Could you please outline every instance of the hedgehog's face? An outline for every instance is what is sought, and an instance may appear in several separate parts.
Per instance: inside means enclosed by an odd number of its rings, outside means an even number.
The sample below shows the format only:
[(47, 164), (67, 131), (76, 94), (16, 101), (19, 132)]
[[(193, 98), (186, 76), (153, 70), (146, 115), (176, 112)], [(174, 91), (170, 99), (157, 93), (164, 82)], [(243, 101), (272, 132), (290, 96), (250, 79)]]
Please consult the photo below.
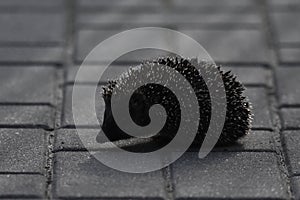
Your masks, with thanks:
[[(134, 93), (130, 99), (129, 104), (129, 111), (132, 119), (137, 125), (141, 126), (145, 126), (149, 124), (150, 123), (150, 119), (148, 115), (148, 111), (149, 111), (147, 99), (143, 94), (139, 93)], [(125, 139), (130, 137), (129, 135), (125, 133), (117, 126), (112, 113), (111, 106), (111, 100), (112, 99), (109, 98), (105, 99), (105, 109), (102, 126), (101, 126), (103, 131), (106, 135), (111, 141), (117, 141), (115, 140)], [(117, 106), (119, 105), (114, 105)]]

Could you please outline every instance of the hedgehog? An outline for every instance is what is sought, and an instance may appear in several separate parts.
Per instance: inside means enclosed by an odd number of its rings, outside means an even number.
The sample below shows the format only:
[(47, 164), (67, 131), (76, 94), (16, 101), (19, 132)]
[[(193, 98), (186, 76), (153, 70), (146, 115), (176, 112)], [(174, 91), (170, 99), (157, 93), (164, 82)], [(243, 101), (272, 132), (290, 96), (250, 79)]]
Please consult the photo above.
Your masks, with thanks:
[[(158, 84), (150, 84), (144, 85), (136, 90), (131, 97), (129, 103), (129, 111), (132, 119), (138, 126), (145, 126), (150, 123), (149, 112), (150, 107), (155, 104), (160, 104), (165, 108), (167, 116), (165, 124), (159, 133), (147, 140), (139, 140), (142, 142), (132, 142), (135, 138), (122, 131), (117, 125), (113, 117), (111, 109), (111, 96), (113, 91), (117, 84), (128, 84), (128, 79), (137, 78), (136, 76), (131, 76), (132, 70), (128, 71), (126, 76), (120, 76), (118, 79), (109, 81), (107, 85), (103, 87), (102, 94), (105, 104), (105, 108), (102, 126), (102, 131), (97, 137), (97, 141), (100, 143), (99, 135), (104, 133), (111, 142), (116, 142), (124, 140), (132, 141), (129, 144), (148, 146), (147, 150), (136, 150), (133, 146), (132, 148), (120, 147), (133, 152), (150, 152), (161, 148), (169, 143), (175, 136), (180, 123), (180, 105), (175, 95), (167, 88)], [(209, 62), (200, 61), (201, 69), (208, 73), (211, 67), (217, 68), (222, 78), (226, 95), (226, 113), (225, 122), (220, 136), (215, 146), (227, 146), (233, 144), (240, 138), (247, 134), (250, 128), (252, 115), (250, 102), (243, 95), (244, 87), (230, 71), (224, 72), (221, 67)], [(147, 64), (159, 64), (167, 66), (179, 72), (191, 85), (194, 90), (197, 97), (200, 112), (198, 130), (194, 142), (190, 145), (193, 147), (201, 145), (206, 135), (210, 123), (211, 113), (211, 101), (208, 88), (197, 68), (192, 64), (191, 59), (184, 58), (175, 56), (176, 57), (162, 57), (152, 61), (147, 61)], [(143, 71), (143, 63), (140, 68), (134, 67), (136, 73)]]

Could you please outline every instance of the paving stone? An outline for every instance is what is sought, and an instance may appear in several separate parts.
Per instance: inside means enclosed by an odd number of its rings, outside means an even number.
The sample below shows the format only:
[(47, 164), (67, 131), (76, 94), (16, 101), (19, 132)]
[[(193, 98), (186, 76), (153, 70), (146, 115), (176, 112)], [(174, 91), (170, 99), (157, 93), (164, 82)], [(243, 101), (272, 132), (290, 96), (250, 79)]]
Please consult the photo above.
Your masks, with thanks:
[(164, 182), (161, 171), (159, 171), (141, 174), (136, 174), (126, 173), (114, 170), (102, 164), (87, 152), (60, 152), (55, 154), (54, 177), (54, 191), (55, 197), (58, 197), (97, 198), (95, 197), (108, 199), (110, 198), (115, 199), (119, 198), (136, 199), (134, 198), (141, 199), (146, 198), (161, 199), (165, 197)]
[(236, 75), (237, 79), (238, 80), (242, 83), (246, 85), (260, 85), (271, 86), (272, 84), (272, 77), (271, 72), (270, 70), (263, 67), (252, 66), (248, 67), (224, 66), (226, 67), (221, 67), (225, 70), (228, 71), (228, 70), (232, 71), (232, 73)]
[(33, 173), (39, 173), (43, 174), (44, 171), (46, 146), (45, 135), (45, 131), (36, 129), (0, 129), (0, 172), (11, 172), (16, 173), (20, 172)]
[[(79, 150), (81, 151), (86, 150), (87, 147), (82, 144), (88, 144), (88, 148), (95, 150), (97, 149), (97, 144), (96, 137), (98, 136), (100, 129), (80, 129), (80, 132), (78, 132), (78, 129), (62, 129), (57, 132), (55, 136), (54, 151), (62, 151)], [(225, 147), (214, 148), (214, 151), (274, 151), (274, 144), (273, 137), (274, 133), (269, 131), (250, 131), (250, 133), (244, 137), (240, 138), (235, 144)], [(105, 141), (103, 138), (103, 142)], [(80, 138), (79, 136), (80, 133)]]
[[(105, 65), (101, 64), (98, 65), (84, 65), (82, 68), (82, 72), (81, 70), (82, 75), (78, 76), (77, 82), (80, 83), (96, 83), (98, 77), (95, 77), (95, 73), (96, 75), (99, 71), (103, 72)], [(135, 66), (135, 64), (132, 65), (126, 64), (122, 65), (110, 65), (105, 71), (102, 76), (100, 80), (102, 82), (107, 82), (108, 80), (112, 80), (118, 78), (120, 75), (128, 70), (130, 66)], [(67, 79), (67, 83), (71, 83), (75, 82), (76, 75), (78, 71), (79, 67), (80, 66), (75, 66), (77, 67), (72, 67), (68, 68)]]
[(300, 158), (299, 151), (300, 135), (300, 131), (284, 131), (282, 134), (284, 138), (284, 148), (286, 156), (287, 156), (288, 166), (292, 175), (299, 175), (300, 173)]
[(279, 58), (281, 63), (300, 63), (300, 48), (280, 48), (279, 51)]
[(299, 200), (300, 198), (300, 177), (298, 176), (294, 177), (291, 178), (292, 187), (291, 185), (293, 193), (293, 194), (295, 198), (293, 199)]
[(11, 126), (17, 127), (21, 126), (32, 127), (38, 127), (49, 128), (53, 127), (54, 120), (53, 111), (51, 107), (47, 106), (21, 106), (5, 105), (1, 105), (0, 108), (0, 126), (12, 127)]
[(162, 5), (163, 1), (159, 0), (148, 1), (142, 0), (143, 1), (135, 0), (124, 0), (126, 1), (113, 0), (109, 2), (105, 1), (89, 0), (79, 0), (78, 3), (79, 6), (89, 7), (93, 7), (97, 6), (102, 7), (102, 6), (109, 7), (121, 6), (119, 7), (128, 6), (153, 6), (157, 7)]
[[(230, 71), (237, 76), (237, 80), (241, 81), (243, 84), (250, 85), (260, 85), (271, 86), (271, 70), (261, 67), (252, 66), (250, 67), (222, 66), (223, 71)], [(134, 64), (130, 64), (110, 65), (102, 76), (101, 81), (106, 81), (114, 79), (118, 77), (123, 73), (127, 71), (129, 67), (137, 65), (133, 63)], [(80, 83), (86, 83), (93, 82), (96, 78), (95, 73), (102, 70), (98, 68), (103, 68), (106, 66), (100, 63), (99, 65), (87, 65), (83, 66), (80, 79), (76, 80)], [(67, 81), (69, 83), (73, 83), (75, 80), (76, 74), (80, 66), (75, 66), (77, 67), (72, 67), (68, 68)]]
[(300, 68), (292, 67), (283, 67), (276, 70), (276, 75), (278, 87), (278, 95), (280, 103), (281, 104), (287, 105), (300, 104), (300, 90), (298, 86), (300, 79), (299, 75), (300, 71)]
[(50, 67), (39, 67), (41, 66), (33, 67), (19, 67), (12, 66), (8, 67), (0, 67), (0, 94), (1, 92), (0, 101), (2, 103), (9, 103), (13, 102), (20, 103), (53, 103), (54, 93), (54, 89), (55, 69)]
[(300, 2), (297, 0), (284, 0), (286, 1), (278, 0), (269, 0), (267, 1), (268, 5), (268, 6), (277, 7), (286, 7), (291, 8), (295, 6), (300, 6)]
[[(86, 150), (85, 146), (84, 146), (82, 141), (84, 138), (84, 144), (90, 143), (89, 144), (91, 145), (88, 146), (92, 146), (96, 142), (96, 137), (101, 129), (80, 129), (80, 132), (77, 131), (79, 130), (73, 129), (61, 129), (55, 134), (54, 151), (78, 150)], [(81, 134), (81, 137), (79, 137), (79, 133), (84, 133), (85, 134)]]
[(269, 61), (268, 51), (265, 40), (261, 32), (257, 30), (188, 30), (186, 29), (182, 30), (178, 30), (190, 36), (202, 45), (214, 60), (218, 62), (232, 62), (265, 63)]
[(58, 13), (0, 13), (0, 25), (2, 29), (0, 33), (0, 42), (11, 43), (26, 42), (44, 42), (42, 43), (51, 42), (63, 42), (64, 32), (65, 28), (64, 19), (65, 15)]
[(0, 8), (3, 7), (31, 7), (29, 8), (36, 7), (54, 8), (62, 7), (63, 6), (65, 1), (63, 0), (53, 0), (49, 1), (33, 0), (25, 0), (27, 1), (19, 0), (1, 0), (0, 3)]
[[(110, 37), (120, 32), (121, 30), (94, 30), (80, 30), (77, 35), (76, 50), (76, 57), (77, 61), (81, 61), (85, 59), (89, 52), (101, 42)], [(144, 60), (152, 60), (160, 56), (169, 55), (171, 54), (168, 52), (156, 49), (141, 49), (143, 50), (138, 50), (130, 52), (122, 56), (115, 61), (118, 62), (136, 62), (140, 63)], [(152, 42), (158, 44), (163, 44), (168, 45), (168, 41), (165, 40), (164, 36), (160, 36), (162, 37), (157, 39), (151, 38)], [(108, 60), (93, 56), (95, 57), (90, 58), (88, 62), (93, 63), (93, 62), (98, 63), (105, 62)], [(135, 38), (135, 42), (143, 41), (146, 38)], [(131, 41), (123, 41), (123, 44), (120, 43), (120, 46), (126, 46), (128, 42), (133, 42)]]
[(226, 147), (218, 147), (213, 150), (218, 152), (223, 151), (273, 151), (275, 150), (274, 141), (274, 132), (268, 131), (255, 131), (251, 130), (247, 135), (239, 139), (236, 143)]
[(260, 24), (262, 20), (257, 13), (252, 12), (244, 13), (179, 13), (170, 13), (166, 12), (160, 13), (132, 13), (108, 12), (90, 13), (90, 12), (79, 15), (78, 19), (78, 23), (91, 26), (109, 26), (118, 25), (123, 27), (127, 25), (144, 26), (156, 25), (159, 26), (164, 26), (168, 25), (177, 27), (178, 26), (183, 27), (181, 26), (193, 27), (199, 25), (213, 24), (220, 25), (229, 25), (233, 24), (239, 26), (237, 25), (254, 24)]
[[(268, 62), (267, 49), (261, 33), (256, 30), (216, 30), (185, 30), (180, 31), (190, 36), (199, 42), (207, 51), (215, 61), (224, 62), (249, 62), (253, 63), (260, 62)], [(77, 42), (77, 52), (76, 56), (77, 60), (83, 60), (90, 51), (103, 40), (119, 32), (120, 31), (111, 31), (89, 30), (82, 30), (78, 33)], [(148, 59), (152, 59), (158, 56), (168, 55), (168, 53), (156, 50), (148, 51), (150, 50), (141, 50), (136, 53), (128, 54), (119, 59), (121, 61), (137, 61)], [(163, 43), (170, 44), (162, 37), (154, 40), (152, 37), (153, 43)], [(97, 57), (90, 60), (96, 62), (104, 62)], [(136, 38), (136, 42), (144, 40), (146, 38)], [(124, 46), (128, 42), (132, 41), (124, 41)], [(226, 48), (231, 47), (230, 51)]]
[(176, 199), (220, 198), (229, 199), (255, 198), (260, 199), (266, 198), (271, 199), (283, 199), (287, 198), (287, 186), (281, 176), (280, 171), (277, 165), (276, 153), (254, 152), (245, 152), (241, 153), (231, 152), (221, 153), (212, 152), (204, 159), (199, 159), (197, 153), (188, 153), (173, 164), (173, 174), (175, 185), (175, 195)]
[(6, 198), (10, 197), (11, 198), (22, 197), (27, 199), (28, 198), (40, 198), (44, 197), (45, 191), (46, 179), (44, 176), (40, 175), (30, 175), (12, 174), (10, 175), (0, 175), (0, 197), (2, 198)]
[(192, 0), (184, 1), (177, 0), (169, 2), (166, 2), (162, 0), (146, 1), (147, 0), (142, 1), (136, 0), (128, 0), (122, 1), (118, 0), (114, 0), (107, 2), (103, 1), (89, 0), (79, 0), (78, 5), (82, 7), (127, 7), (125, 6), (136, 7), (142, 6), (149, 7), (156, 7), (154, 8), (160, 7), (175, 6), (184, 7), (188, 6), (193, 7), (197, 6), (198, 7), (215, 7), (219, 8), (230, 7), (246, 7), (251, 8), (256, 7), (255, 2), (251, 0), (243, 0), (239, 1), (233, 0), (226, 0), (221, 2), (216, 0), (210, 1), (200, 0)]
[(299, 19), (300, 17), (300, 13), (298, 12), (276, 12), (271, 14), (273, 22), (278, 38), (279, 42), (287, 44), (292, 43), (300, 43), (300, 24), (294, 19)]
[(257, 88), (252, 88), (247, 87), (245, 91), (245, 97), (246, 95), (249, 99), (253, 108), (253, 113), (254, 115), (252, 125), (253, 128), (267, 128), (272, 129), (273, 127), (271, 116), (271, 111), (269, 105), (267, 93), (266, 89), (261, 87)]
[(300, 109), (298, 108), (282, 108), (281, 111), (282, 125), (284, 129), (295, 128), (300, 128)]
[(60, 47), (0, 47), (0, 62), (10, 62), (19, 63), (30, 62), (30, 63), (34, 62), (61, 63), (63, 59), (63, 49)]
[[(104, 100), (102, 99), (100, 90), (102, 90), (100, 85), (97, 89), (96, 95), (97, 94), (98, 95), (96, 99), (96, 113), (93, 111), (95, 111), (95, 107), (92, 103), (92, 96), (95, 95), (95, 91), (93, 91), (93, 87), (92, 87), (88, 85), (79, 85), (78, 87), (78, 91), (80, 95), (79, 99), (78, 101), (74, 101), (74, 109), (78, 109), (78, 113), (81, 113), (81, 115), (77, 116), (78, 122), (77, 126), (99, 126), (99, 123), (97, 119), (97, 113), (99, 114), (99, 116), (103, 116), (105, 107)], [(66, 88), (65, 99), (64, 111), (63, 120), (63, 126), (74, 126), (75, 124), (73, 116), (72, 101), (73, 90), (73, 86), (67, 86)], [(78, 98), (73, 98), (76, 99)]]

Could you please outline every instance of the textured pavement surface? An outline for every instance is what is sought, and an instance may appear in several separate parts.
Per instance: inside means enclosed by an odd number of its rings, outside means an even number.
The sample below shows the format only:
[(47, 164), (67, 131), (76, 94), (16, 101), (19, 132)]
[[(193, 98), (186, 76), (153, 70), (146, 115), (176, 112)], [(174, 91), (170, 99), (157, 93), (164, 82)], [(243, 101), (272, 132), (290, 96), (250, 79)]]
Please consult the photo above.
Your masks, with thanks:
[[(300, 0), (184, 0), (113, 0), (107, 1), (85, 0), (25, 0), (0, 0), (0, 190), (0, 198), (9, 199), (209, 199), (300, 199), (300, 86)], [(189, 152), (170, 166), (158, 171), (144, 174), (129, 174), (116, 171), (101, 164), (87, 152), (76, 134), (72, 113), (72, 88), (77, 70), (82, 61), (93, 47), (111, 35), (127, 29), (145, 26), (157, 26), (170, 28), (188, 34), (203, 45), (215, 61), (223, 65), (225, 69), (232, 70), (246, 87), (245, 93), (252, 103), (254, 118), (250, 134), (239, 140), (237, 144), (224, 148), (217, 148), (203, 160), (197, 159), (197, 153)], [(131, 64), (160, 55), (162, 52), (142, 51), (122, 56), (113, 66), (108, 78), (123, 71)], [(89, 119), (89, 115), (83, 115), (79, 125), (86, 133), (86, 138), (98, 131), (95, 123)], [(91, 87), (89, 80), (80, 80), (80, 86), (83, 92), (88, 92)], [(96, 61), (89, 64), (87, 73), (93, 73), (94, 68), (102, 65)]]

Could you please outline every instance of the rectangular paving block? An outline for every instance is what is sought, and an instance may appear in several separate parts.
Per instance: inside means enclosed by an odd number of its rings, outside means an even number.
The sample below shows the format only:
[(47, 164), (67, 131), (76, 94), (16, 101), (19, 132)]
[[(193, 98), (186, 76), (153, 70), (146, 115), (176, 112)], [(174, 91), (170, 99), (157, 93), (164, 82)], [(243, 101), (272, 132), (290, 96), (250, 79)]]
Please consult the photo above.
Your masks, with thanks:
[(30, 47), (26, 46), (20, 47), (1, 47), (0, 45), (0, 62), (4, 62), (23, 63), (54, 63), (61, 63), (63, 59), (64, 52), (62, 47)]
[(26, 175), (17, 174), (3, 175), (4, 174), (0, 175), (0, 198), (27, 198), (25, 199), (32, 198), (44, 198), (46, 187), (46, 177), (39, 175), (26, 174)]
[(293, 189), (291, 189), (293, 192), (294, 199), (300, 199), (300, 177), (298, 176), (294, 177), (292, 177), (291, 180), (291, 188)]
[(300, 158), (299, 151), (300, 135), (300, 131), (296, 130), (294, 131), (285, 131), (282, 133), (284, 140), (284, 148), (285, 154), (287, 158), (288, 164), (289, 169), (292, 175), (300, 175)]
[[(76, 43), (76, 50), (75, 52), (77, 61), (81, 61), (85, 59), (85, 57), (89, 54), (91, 50), (103, 41), (108, 38), (120, 32), (122, 30), (81, 30), (77, 32)], [(160, 56), (169, 55), (171, 54), (168, 52), (156, 49), (144, 49), (140, 50), (133, 51), (122, 56), (115, 61), (118, 62), (136, 62), (140, 63), (144, 60), (152, 60)], [(169, 45), (170, 41), (166, 40), (165, 34), (155, 38), (151, 37), (151, 32), (145, 30), (146, 37), (150, 40), (149, 42), (154, 45), (154, 44)], [(105, 56), (101, 57), (95, 54), (95, 56), (90, 56), (87, 62), (91, 63), (95, 62), (96, 63), (107, 62), (110, 58)], [(132, 42), (128, 39), (117, 44), (118, 48), (122, 46), (125, 46)], [(137, 42), (141, 42), (146, 39), (141, 36), (140, 37), (130, 38)]]
[(0, 172), (4, 172), (9, 173), (11, 172), (16, 173), (22, 173), (20, 172), (29, 173), (38, 173), (43, 174), (45, 165), (45, 156), (46, 148), (45, 131), (37, 129), (0, 129)]
[(59, 43), (64, 41), (64, 34), (65, 26), (64, 22), (65, 15), (61, 13), (33, 13), (29, 12), (25, 13), (13, 12), (15, 13), (0, 13), (0, 26), (2, 27), (2, 31), (0, 33), (0, 43), (21, 43), (38, 42), (42, 43), (53, 42)]
[(266, 198), (271, 199), (283, 199), (287, 198), (287, 185), (282, 178), (277, 162), (276, 153), (254, 152), (212, 152), (204, 159), (199, 159), (197, 153), (187, 153), (173, 164), (173, 175), (175, 187), (175, 199), (207, 199), (211, 198), (218, 199), (241, 199), (252, 198), (262, 199)]
[[(81, 68), (80, 74), (78, 74), (77, 79), (76, 78), (77, 83), (96, 83), (100, 81), (102, 82), (106, 82), (109, 80), (113, 80), (117, 78), (123, 73), (127, 71), (131, 66), (135, 66), (138, 64), (129, 64), (111, 65), (107, 68), (105, 69), (106, 65), (102, 64), (97, 64), (99, 65), (83, 65)], [(74, 83), (78, 70), (80, 66), (75, 66), (73, 67), (69, 67), (67, 70), (67, 78), (66, 82), (69, 83)], [(101, 77), (101, 79), (98, 75), (99, 73), (103, 73)]]
[(253, 115), (252, 127), (255, 128), (266, 128), (273, 129), (272, 118), (271, 119), (272, 114), (270, 108), (267, 92), (267, 89), (262, 87), (258, 87), (256, 88), (252, 87), (248, 87), (245, 91), (245, 96), (247, 96), (252, 106)]
[(267, 1), (268, 5), (268, 6), (275, 7), (282, 7), (291, 8), (296, 6), (300, 6), (300, 2), (297, 0), (284, 0), (286, 1), (278, 0), (269, 0)]
[(299, 75), (300, 71), (300, 68), (294, 67), (283, 67), (276, 70), (276, 74), (278, 90), (278, 94), (279, 100), (281, 105), (287, 105), (300, 104), (300, 90), (298, 86), (300, 79)]
[[(223, 71), (231, 71), (243, 85), (258, 85), (271, 86), (272, 84), (271, 70), (263, 67), (258, 67), (254, 66), (248, 67), (242, 66), (244, 67), (226, 65), (221, 67)], [(97, 80), (100, 77), (95, 74), (103, 72), (106, 65), (102, 64), (96, 65), (86, 65), (82, 66), (81, 71), (81, 75), (77, 77), (77, 83), (90, 83), (97, 82)], [(102, 82), (115, 79), (119, 77), (122, 73), (127, 72), (129, 68), (138, 65), (133, 63), (129, 64), (123, 63), (125, 64), (114, 65), (110, 65), (103, 74), (101, 78)], [(77, 72), (78, 72), (79, 66), (76, 66), (67, 68), (67, 83), (74, 83)]]
[(97, 144), (96, 138), (100, 131), (100, 129), (61, 129), (56, 132), (55, 137), (54, 147), (54, 151), (62, 151), (79, 150), (83, 151), (87, 148), (83, 145), (85, 144), (90, 144), (90, 148), (93, 144)]
[(281, 114), (282, 127), (285, 129), (291, 129), (300, 128), (300, 108), (282, 108), (280, 112)]
[(300, 44), (300, 24), (294, 19), (299, 19), (300, 17), (300, 13), (298, 12), (294, 12), (291, 11), (287, 12), (275, 12), (271, 14), (272, 19), (279, 42), (283, 44), (292, 44), (296, 43)]
[[(107, 141), (99, 134), (103, 134), (100, 129), (61, 129), (55, 134), (54, 151), (84, 151), (88, 148), (93, 150), (97, 150), (98, 141), (95, 140), (98, 135), (98, 139), (102, 139), (101, 143), (102, 142)], [(223, 147), (216, 147), (213, 151), (269, 151), (274, 151), (275, 149), (273, 138), (274, 133), (269, 131), (250, 131), (247, 135), (239, 139), (236, 143), (229, 146)], [(195, 149), (191, 149), (192, 152)]]
[(49, 67), (43, 67), (39, 66), (33, 67), (10, 66), (8, 67), (0, 67), (0, 94), (1, 92), (0, 101), (2, 103), (53, 103), (54, 99), (55, 85), (54, 83), (55, 79), (55, 68)]
[(248, 134), (241, 138), (237, 140), (237, 142), (228, 146), (222, 147), (216, 147), (213, 151), (219, 152), (228, 151), (241, 151), (239, 152), (246, 151), (275, 151), (274, 136), (274, 132), (268, 131), (255, 131), (251, 130)]
[(269, 56), (268, 49), (266, 44), (266, 40), (264, 39), (262, 31), (256, 30), (196, 30), (180, 29), (178, 30), (188, 35), (194, 39), (202, 45), (210, 55), (214, 61), (221, 62), (234, 62), (257, 63), (265, 63), (269, 61)]
[[(201, 44), (215, 61), (224, 62), (245, 62), (256, 63), (260, 62), (264, 63), (268, 61), (268, 52), (265, 41), (262, 36), (261, 32), (257, 30), (187, 30), (185, 29), (180, 31), (188, 35)], [(97, 45), (104, 40), (113, 35), (119, 33), (119, 31), (84, 30), (80, 30), (77, 36), (76, 53), (77, 60), (83, 60), (88, 53)], [(139, 61), (147, 59), (152, 59), (159, 56), (170, 55), (166, 52), (157, 50), (140, 50), (135, 52), (137, 53), (132, 52), (119, 59), (121, 61)], [(167, 40), (163, 35), (157, 38), (150, 37), (151, 31), (146, 33), (150, 36), (146, 37), (151, 43), (155, 44), (155, 43), (169, 46), (170, 44), (175, 45), (179, 45), (184, 52), (184, 47), (181, 43), (184, 41), (175, 40), (171, 38)], [(100, 60), (99, 56), (95, 56), (89, 60), (91, 61), (98, 62), (103, 62), (107, 59), (101, 58)], [(145, 40), (145, 37), (133, 39), (137, 42)], [(131, 41), (126, 40), (119, 46), (124, 46)]]
[(281, 63), (300, 63), (300, 48), (280, 48), (279, 51), (279, 58)]
[(61, 7), (64, 5), (65, 1), (63, 0), (53, 0), (49, 1), (33, 0), (25, 0), (27, 1), (19, 0), (1, 0), (0, 3), (0, 8), (3, 7), (11, 7), (15, 8), (24, 7), (30, 7), (28, 8), (36, 7), (49, 8), (53, 8), (58, 9), (56, 8)]
[(261, 23), (261, 19), (258, 13), (253, 12), (239, 13), (220, 12), (212, 13), (179, 13), (170, 12), (154, 13), (131, 13), (109, 12), (105, 12), (93, 13), (89, 12), (80, 14), (77, 21), (80, 25), (82, 24), (86, 26), (109, 26), (118, 25), (123, 27), (127, 25), (130, 26), (134, 25), (137, 26), (148, 26), (153, 25), (162, 26), (166, 26), (166, 25), (175, 27), (179, 26), (192, 27), (210, 24), (219, 25), (236, 25), (236, 26), (248, 24), (256, 25)]
[[(92, 86), (86, 85), (78, 85), (76, 90), (78, 95), (73, 97), (73, 86), (68, 86), (66, 87), (63, 119), (63, 126), (74, 126), (76, 121), (78, 126), (100, 126), (97, 118), (97, 112), (102, 117), (104, 113), (105, 106), (104, 101), (101, 95), (102, 86), (98, 86), (97, 91), (94, 91)], [(96, 101), (96, 109), (92, 101), (95, 94), (97, 95)], [(74, 110), (72, 107), (72, 102), (74, 102)]]
[(220, 9), (224, 8), (233, 7), (243, 7), (252, 8), (256, 7), (255, 2), (251, 0), (243, 0), (239, 1), (233, 0), (226, 0), (219, 2), (221, 1), (215, 0), (210, 1), (200, 0), (189, 0), (185, 1), (175, 0), (168, 2), (163, 1), (165, 0), (156, 0), (152, 1), (142, 0), (126, 0), (122, 1), (118, 0), (107, 1), (87, 0), (79, 0), (78, 3), (79, 6), (84, 8), (105, 7), (140, 7), (142, 6), (150, 8), (156, 8), (163, 7), (161, 8), (172, 7), (195, 7), (199, 8), (204, 7), (216, 7)]
[(161, 171), (158, 171), (140, 174), (136, 174), (121, 172), (107, 167), (97, 160), (87, 152), (61, 152), (55, 153), (54, 174), (54, 194), (56, 198), (92, 198), (115, 199), (121, 198), (130, 199), (164, 199), (165, 196), (164, 181)]
[(234, 74), (236, 75), (238, 81), (239, 80), (242, 84), (247, 85), (258, 85), (271, 86), (272, 84), (272, 79), (271, 70), (268, 69), (263, 67), (253, 66), (245, 67), (244, 65), (243, 67), (226, 65), (225, 66), (221, 68), (225, 70), (225, 71), (229, 71), (229, 70)]
[(54, 123), (54, 116), (53, 109), (49, 106), (24, 106), (16, 105), (18, 106), (8, 105), (1, 105), (0, 108), (0, 126), (3, 127), (39, 127), (46, 128), (48, 129), (53, 127)]

